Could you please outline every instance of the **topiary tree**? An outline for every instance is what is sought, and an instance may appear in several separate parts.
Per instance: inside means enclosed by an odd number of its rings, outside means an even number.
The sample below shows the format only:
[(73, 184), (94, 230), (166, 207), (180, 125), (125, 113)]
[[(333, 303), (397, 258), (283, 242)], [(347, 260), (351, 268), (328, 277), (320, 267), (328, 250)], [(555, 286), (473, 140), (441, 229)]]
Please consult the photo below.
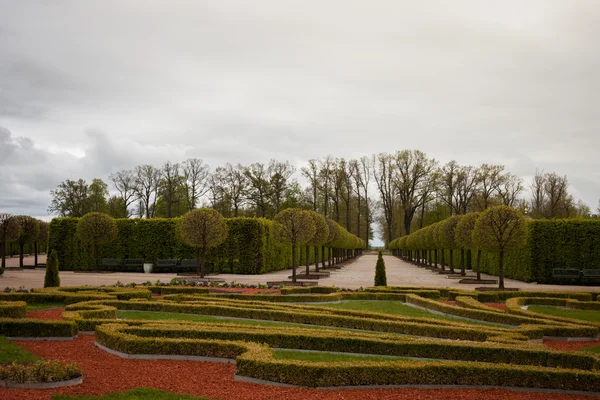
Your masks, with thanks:
[(36, 238), (39, 233), (39, 226), (38, 222), (35, 218), (28, 216), (21, 215), (15, 217), (17, 221), (20, 226), (20, 234), (16, 240), (19, 247), (19, 265), (21, 268), (23, 267), (24, 249), (25, 244), (32, 241)]
[(465, 249), (472, 250), (477, 250), (477, 256), (475, 269), (477, 274), (477, 280), (481, 280), (480, 268), (481, 254), (481, 249), (477, 249), (473, 236), (473, 232), (477, 221), (481, 215), (481, 212), (472, 212), (463, 216), (457, 225), (455, 231), (455, 239), (459, 246)]
[(454, 274), (453, 250), (459, 247), (458, 246), (455, 240), (455, 229), (461, 217), (458, 216), (452, 216), (440, 222), (439, 227), (436, 231), (438, 238), (439, 243), (441, 244), (443, 249), (449, 249), (449, 263), (450, 272)]
[(387, 286), (387, 280), (384, 260), (383, 259), (382, 252), (380, 249), (378, 252), (378, 257), (376, 265), (375, 272), (374, 286)]
[(332, 252), (331, 245), (337, 241), (340, 233), (338, 229), (338, 224), (330, 218), (326, 218), (328, 226), (328, 237), (326, 242), (322, 246), (322, 255), (323, 253), (322, 262), (322, 266), (324, 269), (326, 265), (325, 262), (325, 247), (328, 246), (329, 250), (327, 258), (328, 260), (328, 264), (331, 265)]
[(312, 239), (309, 240), (306, 245), (306, 274), (309, 275), (309, 250), (310, 246), (314, 246), (314, 254), (315, 270), (318, 271), (319, 269), (319, 246), (323, 245), (327, 241), (329, 234), (329, 227), (326, 220), (324, 216), (314, 211), (308, 211), (312, 218), (315, 225), (315, 233)]
[(17, 240), (20, 234), (21, 227), (17, 219), (10, 214), (4, 213), (0, 213), (0, 247), (1, 263), (0, 268), (4, 269), (6, 266), (5, 256), (6, 254), (6, 243), (12, 241)]
[(38, 219), (39, 229), (38, 235), (34, 239), (34, 264), (36, 268), (38, 265), (38, 254), (40, 250), (40, 243), (43, 247), (43, 250), (45, 253), (48, 240), (49, 228), (49, 223), (39, 220)]
[(285, 243), (291, 244), (292, 248), (292, 281), (296, 283), (297, 253), (298, 246), (304, 245), (313, 238), (316, 232), (315, 222), (309, 212), (298, 208), (289, 208), (280, 212), (273, 218), (276, 225), (276, 236)]
[(520, 212), (508, 206), (496, 206), (485, 210), (478, 219), (475, 225), (473, 236), (476, 247), (485, 250), (499, 253), (499, 288), (504, 290), (504, 273), (503, 269), (504, 259), (504, 252), (520, 248), (524, 246), (526, 242), (527, 232), (526, 221)]
[(115, 220), (107, 214), (99, 212), (92, 212), (84, 215), (78, 222), (76, 230), (77, 237), (83, 242), (91, 244), (95, 269), (98, 265), (98, 251), (99, 247), (116, 239), (118, 231)]
[(60, 287), (59, 266), (58, 258), (55, 248), (50, 253), (47, 259), (46, 267), (46, 271), (44, 281), (44, 288), (51, 287)]
[(204, 277), (206, 252), (210, 248), (218, 246), (226, 240), (228, 235), (228, 228), (224, 218), (219, 212), (213, 209), (205, 208), (200, 208), (188, 212), (182, 216), (177, 225), (177, 231), (182, 241), (196, 249), (196, 269), (202, 279)]

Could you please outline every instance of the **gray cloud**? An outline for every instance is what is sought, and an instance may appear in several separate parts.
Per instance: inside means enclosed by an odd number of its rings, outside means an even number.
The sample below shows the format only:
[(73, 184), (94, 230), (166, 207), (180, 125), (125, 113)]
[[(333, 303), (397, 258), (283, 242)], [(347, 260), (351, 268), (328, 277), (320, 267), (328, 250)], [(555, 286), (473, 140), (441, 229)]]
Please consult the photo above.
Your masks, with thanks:
[(454, 158), (461, 164), (500, 163), (519, 176), (532, 176), (536, 168), (568, 175), (574, 192), (594, 208), (600, 195), (600, 164), (595, 149), (599, 148), (600, 52), (594, 51), (600, 32), (600, 5), (594, 0), (571, 2), (552, 0), (485, 2), (474, 0), (413, 2), (384, 0), (367, 2), (327, 0), (314, 4), (298, 1), (186, 1), (18, 2), (0, 0), (0, 124), (13, 134), (0, 133), (0, 154), (9, 154), (10, 163), (2, 163), (0, 207), (20, 208), (39, 215), (46, 211), (49, 190), (65, 178), (106, 178), (110, 172), (144, 163), (162, 164), (165, 160), (180, 161), (190, 157), (201, 157), (211, 166), (286, 158), (297, 164), (329, 154), (346, 157), (418, 147), (444, 163)]

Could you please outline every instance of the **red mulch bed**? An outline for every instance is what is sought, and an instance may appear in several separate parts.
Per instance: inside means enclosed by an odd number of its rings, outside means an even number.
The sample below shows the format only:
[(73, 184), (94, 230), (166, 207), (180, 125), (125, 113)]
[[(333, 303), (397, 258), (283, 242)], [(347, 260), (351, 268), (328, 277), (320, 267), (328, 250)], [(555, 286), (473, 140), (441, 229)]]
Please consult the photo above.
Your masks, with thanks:
[[(499, 389), (356, 389), (324, 390), (278, 387), (238, 382), (233, 381), (235, 366), (231, 364), (185, 361), (155, 360), (131, 360), (112, 355), (94, 346), (94, 335), (82, 335), (72, 341), (14, 341), (19, 345), (46, 359), (53, 359), (77, 363), (84, 370), (84, 384), (76, 386), (49, 390), (16, 389), (0, 388), (0, 400), (47, 400), (51, 394), (85, 395), (101, 395), (113, 392), (121, 392), (141, 387), (149, 387), (173, 392), (226, 400), (245, 400), (250, 398), (258, 400), (276, 399), (297, 400), (313, 399), (326, 400), (466, 400), (485, 398), (491, 400), (590, 400), (591, 396), (539, 393), (517, 392)], [(49, 319), (59, 319), (64, 309), (34, 311), (27, 314), (31, 317)], [(576, 342), (560, 342), (572, 344)]]
[(569, 341), (547, 340), (543, 340), (543, 344), (550, 348), (557, 350), (568, 351), (575, 351), (583, 348), (600, 345), (600, 341)]
[(66, 310), (63, 308), (57, 308), (55, 309), (41, 310), (35, 311), (31, 311), (27, 312), (27, 317), (30, 318), (46, 320), (58, 320), (62, 319), (62, 313)]
[(506, 305), (503, 303), (485, 303), (486, 306), (503, 310), (506, 310)]
[(0, 398), (4, 400), (21, 400), (48, 399), (50, 394), (95, 395), (125, 391), (140, 387), (150, 387), (168, 391), (228, 400), (245, 400), (250, 398), (259, 400), (274, 399), (298, 400), (313, 399), (345, 399), (366, 400), (373, 399), (438, 400), (475, 399), (484, 398), (488, 400), (560, 400), (589, 400), (590, 396), (541, 393), (514, 392), (498, 389), (481, 390), (475, 389), (357, 389), (323, 390), (279, 387), (237, 382), (232, 381), (236, 366), (230, 364), (184, 361), (156, 360), (131, 360), (108, 354), (94, 346), (94, 337), (90, 335), (83, 335), (72, 341), (15, 341), (21, 346), (46, 359), (57, 359), (69, 362), (75, 362), (84, 369), (84, 384), (77, 386), (49, 390), (32, 390), (0, 388)]
[(441, 302), (441, 303), (452, 306), (456, 306), (456, 303), (453, 301), (443, 301), (445, 302)]

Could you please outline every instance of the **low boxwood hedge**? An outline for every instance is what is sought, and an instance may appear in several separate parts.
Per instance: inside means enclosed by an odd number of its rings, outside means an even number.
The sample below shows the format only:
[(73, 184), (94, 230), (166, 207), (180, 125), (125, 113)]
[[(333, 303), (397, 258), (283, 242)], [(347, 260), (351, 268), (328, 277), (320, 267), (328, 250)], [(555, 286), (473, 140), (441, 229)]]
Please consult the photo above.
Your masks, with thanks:
[(0, 318), (25, 318), (27, 315), (27, 307), (26, 303), (22, 301), (8, 302), (4, 301), (0, 301)]
[(72, 337), (76, 336), (78, 332), (77, 325), (72, 321), (54, 321), (44, 320), (26, 319), (0, 318), (0, 335), (10, 337)]
[(473, 309), (478, 310), (488, 311), (500, 313), (505, 313), (505, 311), (501, 309), (489, 307), (477, 300), (471, 297), (467, 296), (457, 296), (455, 299), (456, 305), (461, 307)]

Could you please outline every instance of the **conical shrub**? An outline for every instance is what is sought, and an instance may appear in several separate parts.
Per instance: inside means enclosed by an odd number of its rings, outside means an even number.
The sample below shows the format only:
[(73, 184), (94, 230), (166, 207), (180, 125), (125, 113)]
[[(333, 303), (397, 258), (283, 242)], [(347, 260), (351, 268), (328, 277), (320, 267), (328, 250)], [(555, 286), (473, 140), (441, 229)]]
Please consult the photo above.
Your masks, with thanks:
[(385, 264), (383, 259), (381, 250), (379, 250), (378, 255), (378, 259), (376, 265), (374, 286), (387, 286), (387, 281), (385, 268)]
[(58, 257), (56, 252), (57, 251), (53, 249), (47, 259), (46, 272), (44, 282), (44, 287), (60, 287), (59, 268), (58, 261)]

